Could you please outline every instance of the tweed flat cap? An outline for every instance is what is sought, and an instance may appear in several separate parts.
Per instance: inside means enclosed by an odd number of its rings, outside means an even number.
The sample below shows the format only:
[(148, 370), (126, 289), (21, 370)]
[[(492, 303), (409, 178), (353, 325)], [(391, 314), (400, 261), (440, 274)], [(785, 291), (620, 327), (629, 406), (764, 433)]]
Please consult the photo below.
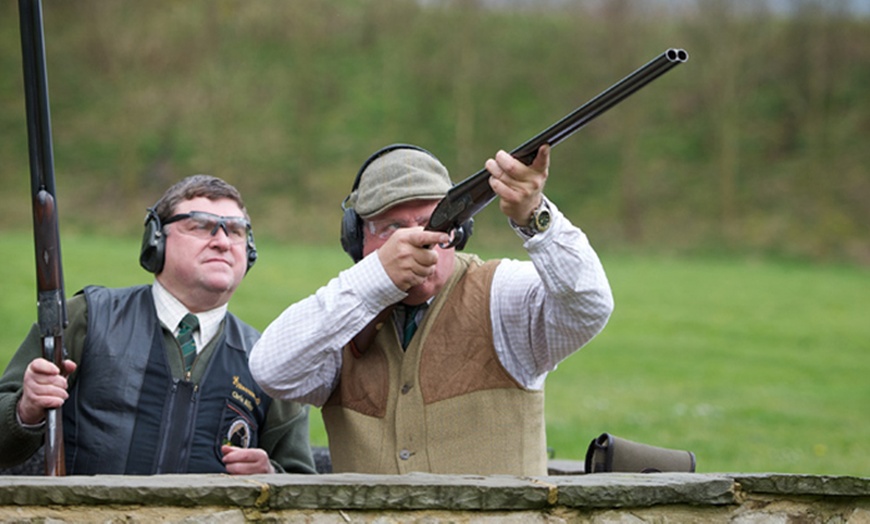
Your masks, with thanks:
[(358, 189), (351, 194), (347, 204), (363, 218), (368, 218), (377, 215), (398, 204), (412, 200), (425, 199), (441, 199), (452, 186), (446, 167), (431, 155), (414, 149), (401, 148), (389, 152), (371, 162), (362, 173)]

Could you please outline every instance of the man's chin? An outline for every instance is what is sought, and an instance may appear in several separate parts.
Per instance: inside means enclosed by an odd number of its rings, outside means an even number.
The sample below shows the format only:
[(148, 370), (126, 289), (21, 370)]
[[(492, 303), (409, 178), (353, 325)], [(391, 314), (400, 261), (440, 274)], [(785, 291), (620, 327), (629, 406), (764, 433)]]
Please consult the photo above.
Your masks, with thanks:
[(220, 294), (233, 292), (239, 284), (240, 279), (237, 280), (234, 275), (230, 276), (213, 276), (204, 282), (206, 288), (216, 293), (220, 293)]

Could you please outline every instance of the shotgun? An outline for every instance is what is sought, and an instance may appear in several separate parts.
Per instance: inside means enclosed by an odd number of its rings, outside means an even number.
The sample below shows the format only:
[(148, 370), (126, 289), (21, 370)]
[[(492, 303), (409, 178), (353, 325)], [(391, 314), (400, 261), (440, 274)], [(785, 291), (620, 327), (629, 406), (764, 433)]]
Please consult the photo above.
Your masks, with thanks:
[[(63, 370), (64, 353), (63, 332), (68, 323), (63, 282), (52, 145), (47, 75), (46, 71), (41, 0), (19, 0), (20, 27), (21, 35), (30, 168), (37, 285), (37, 312), (43, 356)], [(45, 456), (45, 470), (47, 476), (62, 476), (66, 474), (63, 438), (62, 409), (49, 409), (46, 415)]]
[[(541, 146), (547, 144), (553, 147), (567, 138), (606, 111), (677, 65), (687, 61), (688, 55), (685, 50), (672, 48), (665, 51), (560, 120), (513, 150), (510, 155), (529, 166), (534, 160)], [(463, 246), (470, 234), (464, 226), (471, 218), (489, 204), (496, 196), (489, 184), (490, 173), (484, 168), (452, 187), (438, 204), (430, 217), (426, 230), (445, 232), (452, 235), (451, 242), (445, 247)]]

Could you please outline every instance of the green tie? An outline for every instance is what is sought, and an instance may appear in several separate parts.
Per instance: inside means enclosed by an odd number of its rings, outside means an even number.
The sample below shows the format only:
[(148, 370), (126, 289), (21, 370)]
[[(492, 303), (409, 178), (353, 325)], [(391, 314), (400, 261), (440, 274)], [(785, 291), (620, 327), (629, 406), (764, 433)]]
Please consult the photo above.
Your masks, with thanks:
[(179, 324), (179, 330), (177, 338), (182, 350), (185, 371), (189, 371), (196, 356), (196, 346), (193, 333), (199, 326), (198, 318), (194, 315), (189, 313), (182, 318)]
[(417, 328), (417, 324), (416, 317), (419, 310), (425, 306), (425, 303), (413, 306), (408, 305), (404, 305), (404, 309), (405, 313), (404, 322), (402, 344), (403, 349), (407, 347), (411, 340)]

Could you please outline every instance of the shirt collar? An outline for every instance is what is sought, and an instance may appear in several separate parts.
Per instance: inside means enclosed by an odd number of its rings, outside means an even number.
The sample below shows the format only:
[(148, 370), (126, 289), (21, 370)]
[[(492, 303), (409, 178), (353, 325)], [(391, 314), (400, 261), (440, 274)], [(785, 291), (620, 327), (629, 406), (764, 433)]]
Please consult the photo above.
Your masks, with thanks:
[[(400, 303), (400, 307), (396, 307), (394, 310), (394, 320), (397, 326), (401, 329), (405, 322), (405, 316), (409, 306)], [(419, 323), (428, 310), (434, 300), (435, 296), (431, 297), (425, 302), (418, 305), (416, 311), (416, 321)]]
[[(151, 288), (158, 317), (162, 324), (173, 334), (177, 333), (178, 323), (189, 312), (184, 305), (156, 280)], [(218, 332), (221, 322), (225, 316), (228, 308), (227, 303), (214, 309), (196, 314), (200, 324), (199, 332), (195, 333), (196, 338), (198, 334), (197, 347), (204, 348)]]

